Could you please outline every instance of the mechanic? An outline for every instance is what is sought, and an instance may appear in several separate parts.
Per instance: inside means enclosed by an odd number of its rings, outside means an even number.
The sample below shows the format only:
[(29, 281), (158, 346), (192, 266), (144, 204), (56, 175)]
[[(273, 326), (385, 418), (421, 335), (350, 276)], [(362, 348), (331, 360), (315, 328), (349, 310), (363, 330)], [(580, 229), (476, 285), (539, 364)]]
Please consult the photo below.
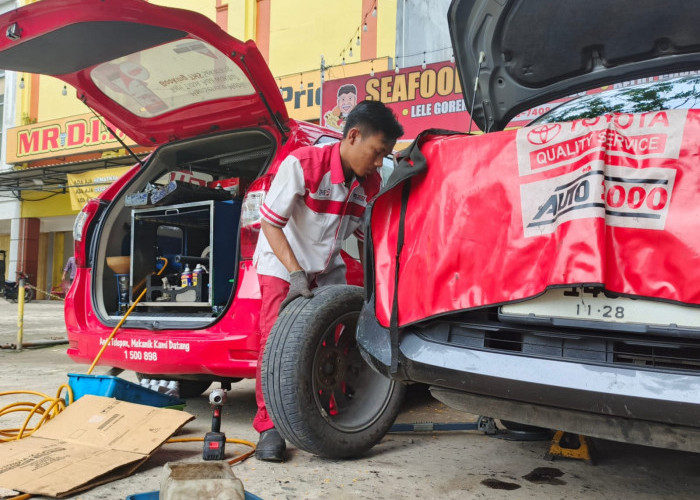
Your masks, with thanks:
[(260, 352), (256, 376), (256, 397), (258, 409), (252, 425), (261, 434), (256, 451), (256, 459), (268, 461), (284, 461), (286, 444), (275, 428), (266, 410), (260, 380), (263, 352), (267, 339), (280, 311), (290, 302), (300, 296), (311, 298), (315, 286), (345, 283), (345, 265), (340, 254), (342, 242), (352, 234), (356, 234), (361, 257), (363, 252), (362, 216), (367, 204), (379, 191), (381, 179), (378, 170), (385, 156), (389, 155), (403, 131), (392, 111), (379, 101), (361, 101), (348, 115), (340, 143), (303, 147), (295, 151), (282, 162), (261, 207), (262, 229), (254, 257), (261, 290), (260, 337)]

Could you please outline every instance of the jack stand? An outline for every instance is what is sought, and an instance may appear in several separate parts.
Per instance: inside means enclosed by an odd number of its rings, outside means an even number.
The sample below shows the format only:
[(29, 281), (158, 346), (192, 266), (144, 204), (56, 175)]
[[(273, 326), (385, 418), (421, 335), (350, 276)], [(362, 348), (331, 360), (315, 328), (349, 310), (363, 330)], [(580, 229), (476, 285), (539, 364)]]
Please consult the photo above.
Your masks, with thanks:
[(562, 457), (583, 460), (590, 465), (595, 465), (594, 454), (595, 450), (592, 441), (587, 436), (569, 433), (562, 431), (557, 431), (554, 436), (549, 451), (545, 454), (544, 458), (551, 461), (556, 457)]
[(226, 438), (224, 433), (220, 432), (221, 416), (221, 411), (226, 399), (226, 392), (221, 388), (212, 391), (209, 397), (210, 404), (213, 411), (212, 424), (212, 428), (211, 432), (207, 432), (204, 439), (203, 460), (223, 460), (225, 456), (225, 448)]

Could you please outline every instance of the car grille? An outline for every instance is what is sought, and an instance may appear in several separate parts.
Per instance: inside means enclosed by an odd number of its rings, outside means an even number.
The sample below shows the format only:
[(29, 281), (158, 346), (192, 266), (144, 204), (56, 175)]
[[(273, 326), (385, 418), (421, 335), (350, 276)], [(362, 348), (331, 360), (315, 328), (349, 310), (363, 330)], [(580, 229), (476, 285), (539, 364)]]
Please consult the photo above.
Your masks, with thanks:
[(413, 332), (428, 340), (458, 347), (497, 352), (509, 352), (517, 355), (607, 365), (633, 365), (655, 370), (700, 372), (700, 339), (672, 338), (640, 334), (625, 334), (618, 331), (598, 331), (557, 328), (534, 328), (530, 326), (504, 325), (496, 321), (483, 320), (475, 322), (453, 321), (438, 321), (411, 327)]

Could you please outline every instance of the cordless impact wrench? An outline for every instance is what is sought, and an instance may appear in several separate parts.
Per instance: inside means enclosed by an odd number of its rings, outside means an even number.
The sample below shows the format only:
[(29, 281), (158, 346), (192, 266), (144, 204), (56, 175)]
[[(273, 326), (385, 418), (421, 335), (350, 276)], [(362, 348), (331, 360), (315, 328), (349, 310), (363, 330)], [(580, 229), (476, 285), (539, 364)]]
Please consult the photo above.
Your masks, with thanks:
[(226, 391), (221, 388), (212, 391), (209, 397), (209, 401), (213, 411), (212, 422), (212, 428), (211, 432), (207, 432), (204, 439), (203, 460), (223, 460), (225, 455), (225, 448), (226, 438), (224, 433), (220, 432), (222, 407), (226, 400)]

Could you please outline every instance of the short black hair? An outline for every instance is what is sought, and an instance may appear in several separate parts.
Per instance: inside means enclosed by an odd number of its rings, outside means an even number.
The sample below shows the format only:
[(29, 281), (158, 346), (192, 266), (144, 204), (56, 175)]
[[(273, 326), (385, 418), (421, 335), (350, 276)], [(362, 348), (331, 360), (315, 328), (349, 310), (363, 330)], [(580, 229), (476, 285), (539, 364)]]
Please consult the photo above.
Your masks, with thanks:
[(380, 101), (369, 100), (365, 100), (358, 103), (350, 112), (347, 117), (343, 131), (343, 138), (347, 137), (349, 130), (354, 127), (359, 128), (361, 132), (371, 134), (382, 132), (388, 140), (394, 141), (400, 137), (404, 132), (403, 128), (397, 119), (393, 111)]

